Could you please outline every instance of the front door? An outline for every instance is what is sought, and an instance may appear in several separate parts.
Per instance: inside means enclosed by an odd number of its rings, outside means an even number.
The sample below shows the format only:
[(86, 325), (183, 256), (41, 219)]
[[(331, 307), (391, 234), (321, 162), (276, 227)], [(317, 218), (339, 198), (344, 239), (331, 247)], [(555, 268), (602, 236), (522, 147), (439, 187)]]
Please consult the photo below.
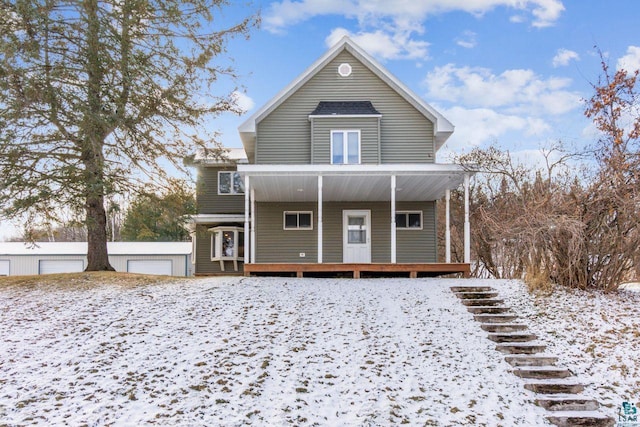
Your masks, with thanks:
[(371, 227), (370, 222), (371, 214), (370, 210), (343, 210), (343, 263), (371, 263)]

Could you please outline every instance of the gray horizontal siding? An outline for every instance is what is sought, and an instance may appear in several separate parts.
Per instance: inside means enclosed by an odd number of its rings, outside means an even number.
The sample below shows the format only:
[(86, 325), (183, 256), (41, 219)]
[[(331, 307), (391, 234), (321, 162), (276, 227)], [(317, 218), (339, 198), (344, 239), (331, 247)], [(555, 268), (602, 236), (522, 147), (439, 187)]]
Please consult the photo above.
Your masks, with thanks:
[[(317, 205), (313, 203), (257, 203), (256, 210), (256, 238), (257, 242), (256, 259), (257, 263), (280, 262), (317, 262)], [(323, 262), (343, 263), (343, 231), (342, 220), (343, 210), (370, 210), (372, 226), (371, 233), (372, 263), (387, 263), (391, 262), (390, 204), (385, 202), (328, 202), (323, 205)], [(435, 209), (435, 202), (404, 202), (397, 204), (397, 210), (423, 210), (423, 230), (397, 230), (397, 263), (424, 262), (436, 262)], [(314, 230), (283, 230), (283, 211), (313, 211)], [(300, 259), (299, 252), (304, 252), (307, 256)]]
[(233, 171), (237, 169), (233, 167), (200, 167), (198, 170), (198, 176), (196, 190), (197, 209), (199, 214), (225, 214), (244, 213), (244, 195), (218, 195), (218, 171)]
[(317, 118), (312, 120), (313, 150), (313, 163), (318, 164), (327, 164), (331, 163), (331, 131), (336, 130), (360, 130), (360, 134), (361, 164), (376, 164), (380, 163), (379, 154), (378, 123), (378, 117), (348, 118), (337, 118)]
[[(269, 164), (290, 164), (294, 163), (307, 164), (311, 162), (311, 128), (308, 116), (315, 108), (320, 101), (371, 101), (376, 109), (382, 114), (381, 125), (381, 159), (383, 163), (434, 162), (434, 149), (433, 124), (411, 105), (349, 53), (344, 51), (320, 71), (257, 125), (256, 163)], [(352, 65), (353, 71), (349, 77), (340, 77), (337, 72), (338, 65), (346, 61)]]
[(421, 210), (423, 213), (423, 230), (408, 230), (398, 229), (396, 232), (396, 252), (397, 262), (402, 263), (412, 263), (437, 262), (436, 239), (436, 202), (405, 202), (397, 204), (396, 211), (416, 211)]
[[(316, 204), (312, 203), (256, 203), (256, 238), (257, 242), (256, 253), (256, 262), (260, 263), (281, 262), (296, 263), (317, 262), (317, 219)], [(283, 230), (283, 211), (313, 211), (313, 230)], [(300, 257), (300, 253), (305, 253), (306, 257)]]

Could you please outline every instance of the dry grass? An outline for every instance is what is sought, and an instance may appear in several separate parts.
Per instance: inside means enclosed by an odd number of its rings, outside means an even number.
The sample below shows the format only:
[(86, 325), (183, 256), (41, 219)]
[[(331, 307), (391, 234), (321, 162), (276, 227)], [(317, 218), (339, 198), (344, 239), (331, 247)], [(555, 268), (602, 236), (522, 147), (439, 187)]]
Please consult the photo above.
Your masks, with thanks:
[(28, 288), (49, 287), (53, 289), (77, 289), (108, 285), (109, 286), (134, 287), (144, 285), (191, 280), (194, 278), (154, 275), (150, 275), (116, 272), (89, 272), (56, 274), (21, 276), (0, 277), (0, 287), (19, 287)]
[(530, 293), (541, 295), (550, 295), (553, 291), (553, 285), (549, 278), (549, 272), (540, 270), (535, 267), (530, 265), (526, 269), (526, 275), (525, 273), (524, 281)]

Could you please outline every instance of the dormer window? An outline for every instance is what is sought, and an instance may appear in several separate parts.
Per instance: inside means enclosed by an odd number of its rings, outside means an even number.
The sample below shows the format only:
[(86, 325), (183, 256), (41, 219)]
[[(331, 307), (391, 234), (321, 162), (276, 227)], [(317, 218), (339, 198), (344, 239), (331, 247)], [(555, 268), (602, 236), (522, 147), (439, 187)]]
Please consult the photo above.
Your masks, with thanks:
[(331, 164), (360, 164), (360, 130), (331, 130)]

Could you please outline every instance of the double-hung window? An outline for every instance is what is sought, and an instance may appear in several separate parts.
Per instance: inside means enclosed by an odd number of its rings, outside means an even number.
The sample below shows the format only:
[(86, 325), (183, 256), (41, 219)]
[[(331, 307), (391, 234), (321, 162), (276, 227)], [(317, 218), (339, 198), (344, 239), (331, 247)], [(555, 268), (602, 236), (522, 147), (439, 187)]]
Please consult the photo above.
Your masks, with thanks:
[(360, 130), (331, 130), (331, 164), (360, 164)]
[(311, 211), (284, 211), (284, 221), (283, 228), (286, 230), (313, 230), (313, 216)]
[(397, 211), (396, 214), (396, 229), (402, 229), (419, 230), (423, 228), (422, 221), (422, 211)]
[(220, 171), (218, 174), (218, 195), (225, 195), (244, 194), (244, 183), (239, 173), (234, 171), (233, 172)]

